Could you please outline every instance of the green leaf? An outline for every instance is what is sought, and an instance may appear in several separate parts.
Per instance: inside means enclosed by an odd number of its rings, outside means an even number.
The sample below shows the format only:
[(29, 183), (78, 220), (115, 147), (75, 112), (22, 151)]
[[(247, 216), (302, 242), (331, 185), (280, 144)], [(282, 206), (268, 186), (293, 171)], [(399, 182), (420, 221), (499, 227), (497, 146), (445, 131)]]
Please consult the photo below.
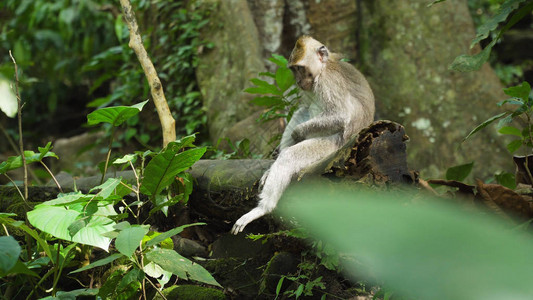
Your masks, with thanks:
[(177, 227), (173, 229), (160, 234), (156, 236), (147, 242), (145, 247), (149, 247), (157, 244), (164, 241), (164, 240), (182, 232), (185, 228), (193, 226), (202, 225), (206, 225), (206, 223), (191, 223), (193, 224), (188, 224)]
[(107, 181), (100, 185), (94, 187), (89, 191), (92, 192), (96, 190), (101, 190), (96, 194), (99, 196), (103, 198), (104, 199), (108, 198), (115, 190), (116, 187), (120, 184), (121, 180), (121, 178), (109, 178)]
[(19, 260), (17, 260), (15, 266), (8, 271), (8, 273), (6, 273), (0, 272), (0, 278), (5, 276), (8, 275), (21, 274), (33, 276), (39, 278), (40, 276), (34, 272), (29, 269), (24, 263)]
[(36, 240), (39, 245), (50, 259), (55, 262), (55, 257), (57, 256), (52, 256), (52, 253), (48, 244), (45, 240), (41, 238), (37, 232), (33, 229), (29, 227), (21, 221), (16, 221), (10, 218), (6, 217), (7, 216), (11, 214), (1, 214), (0, 219), (0, 223), (5, 224), (19, 228), (30, 235), (32, 237)]
[(114, 261), (119, 258), (124, 256), (124, 255), (120, 253), (116, 253), (100, 260), (94, 262), (88, 265), (73, 271), (68, 274), (71, 274), (81, 272), (90, 269), (108, 264)]
[(281, 67), (277, 69), (276, 74), (276, 82), (279, 88), (282, 92), (283, 93), (295, 83), (295, 81), (294, 77), (292, 73), (289, 68), (283, 67)]
[(221, 287), (219, 283), (213, 278), (211, 274), (200, 265), (191, 261), (177, 253), (175, 250), (156, 248), (146, 253), (146, 258), (162, 267), (165, 270), (171, 272), (181, 278), (193, 280), (216, 286)]
[(518, 100), (514, 98), (510, 98), (499, 102), (496, 104), (500, 107), (503, 106), (505, 104), (522, 105), (524, 104), (524, 102), (520, 100)]
[(135, 251), (140, 245), (143, 238), (149, 231), (149, 227), (145, 226), (134, 225), (130, 227), (126, 228), (120, 232), (115, 241), (115, 245), (118, 251), (128, 257), (131, 257)]
[(278, 297), (281, 291), (281, 290), (285, 276), (281, 276), (281, 278), (280, 278), (276, 287), (276, 297)]
[(472, 162), (470, 163), (456, 166), (452, 167), (449, 168), (446, 173), (446, 179), (449, 180), (462, 181), (469, 175), (473, 168), (474, 163)]
[(529, 95), (531, 91), (531, 87), (528, 82), (524, 81), (521, 85), (519, 85), (512, 87), (506, 88), (502, 91), (509, 96), (514, 97), (520, 99), (524, 102), (527, 102)]
[(111, 240), (101, 234), (114, 230), (113, 229), (114, 222), (109, 218), (98, 216), (92, 216), (86, 226), (78, 231), (74, 236), (70, 236), (69, 226), (77, 220), (81, 213), (77, 211), (63, 207), (44, 205), (42, 204), (35, 207), (34, 210), (28, 212), (27, 215), (29, 221), (32, 225), (40, 230), (50, 234), (55, 237), (65, 240), (93, 246), (101, 248), (107, 252)]
[(48, 142), (46, 146), (44, 147), (38, 147), (38, 150), (40, 154), (38, 160), (39, 161), (46, 157), (54, 157), (58, 159), (59, 159), (57, 155), (54, 153), (49, 151), (52, 149), (51, 142)]
[(516, 184), (515, 175), (510, 173), (504, 172), (502, 172), (498, 174), (495, 174), (495, 178), (499, 184), (511, 189), (515, 189), (516, 188)]
[(95, 197), (95, 195), (86, 195), (78, 191), (79, 192), (63, 193), (58, 194), (56, 199), (50, 200), (42, 203), (39, 205), (58, 206), (67, 206), (72, 205), (78, 203), (84, 203)]
[[(22, 156), (13, 156), (9, 157), (7, 161), (0, 163), (0, 174), (3, 174), (9, 171), (19, 168), (23, 166)], [(26, 163), (29, 164), (41, 161), (44, 157), (53, 157), (58, 158), (56, 154), (52, 152), (46, 151), (46, 148), (38, 148), (43, 150), (44, 153), (36, 153), (32, 151), (24, 151), (24, 155), (26, 160)]]
[(21, 253), (21, 248), (17, 241), (11, 236), (0, 236), (0, 273), (6, 273), (14, 267), (17, 262), (19, 257)]
[(506, 145), (508, 151), (511, 153), (513, 153), (517, 151), (522, 145), (523, 144), (523, 140), (522, 139), (516, 140), (515, 140)]
[(160, 193), (165, 188), (172, 183), (175, 178), (175, 176), (191, 167), (192, 165), (202, 157), (207, 148), (203, 147), (201, 148), (195, 148), (177, 154), (173, 149), (168, 149), (155, 156), (148, 164), (146, 167), (144, 176), (141, 187), (142, 192), (148, 195), (155, 195)]
[(494, 39), (490, 44), (485, 47), (482, 51), (477, 54), (473, 55), (468, 55), (464, 54), (456, 57), (449, 67), (449, 69), (461, 72), (467, 72), (479, 70), (483, 64), (487, 61), (490, 55), (492, 47), (496, 44), (497, 39)]
[(87, 117), (89, 125), (95, 125), (103, 122), (112, 124), (112, 126), (118, 126), (128, 119), (136, 115), (141, 111), (143, 107), (149, 100), (130, 106), (119, 106), (102, 108), (92, 112)]
[(490, 118), (484, 122), (479, 125), (470, 132), (463, 140), (463, 142), (465, 141), (471, 136), (480, 130), (484, 128), (493, 122), (499, 119), (508, 114), (507, 112), (503, 112), (505, 113), (501, 113)]
[(288, 62), (287, 59), (283, 56), (276, 54), (272, 54), (272, 57), (268, 60), (274, 63), (280, 67), (287, 67)]
[(497, 216), (490, 216), (484, 213), (468, 211), (457, 205), (431, 198), (421, 199), (419, 195), (410, 195), (391, 192), (386, 193), (354, 191), (352, 186), (322, 181), (294, 185), (285, 192), (279, 210), (283, 217), (295, 218), (298, 223), (309, 230), (313, 237), (332, 244), (338, 252), (355, 259), (346, 261), (346, 273), (357, 274), (358, 279), (371, 278), (386, 283), (388, 287), (407, 299), (430, 299), (434, 300), (457, 299), (484, 299), (495, 298), (520, 299), (529, 299), (533, 293), (533, 285), (531, 285), (533, 258), (530, 254), (533, 250), (533, 240), (521, 231), (511, 229), (507, 220)]
[(499, 133), (509, 135), (514, 135), (522, 138), (522, 134), (520, 130), (520, 129), (517, 128), (512, 126), (507, 126), (500, 128), (498, 131)]
[[(194, 142), (196, 137), (193, 133), (192, 135), (186, 136), (179, 139), (175, 141), (170, 142), (165, 149), (174, 151), (176, 153), (185, 148), (195, 147), (194, 146)], [(142, 156), (145, 157), (149, 154), (149, 153), (145, 155)]]
[(143, 271), (137, 268), (133, 268), (127, 272), (123, 277), (119, 284), (118, 283), (117, 290), (120, 291), (125, 289), (129, 286), (132, 285), (136, 287), (137, 289), (141, 287), (141, 283), (145, 276)]
[(113, 160), (113, 164), (121, 164), (128, 163), (130, 162), (135, 163), (137, 156), (138, 155), (132, 154), (128, 154), (124, 156), (121, 158), (117, 158), (114, 162)]
[(299, 284), (299, 285), (296, 291), (295, 292), (295, 296), (297, 300), (302, 294), (304, 290), (304, 284)]

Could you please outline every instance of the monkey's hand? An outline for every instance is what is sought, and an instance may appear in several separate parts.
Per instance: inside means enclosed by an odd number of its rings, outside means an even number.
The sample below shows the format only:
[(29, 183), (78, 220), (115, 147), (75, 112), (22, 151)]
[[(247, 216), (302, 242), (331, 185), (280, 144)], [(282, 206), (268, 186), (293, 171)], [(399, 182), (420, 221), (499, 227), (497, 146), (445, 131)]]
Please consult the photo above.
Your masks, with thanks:
[(246, 214), (244, 215), (236, 221), (231, 231), (231, 233), (235, 235), (241, 232), (242, 232), (246, 225), (247, 225), (251, 222), (265, 215), (266, 211), (262, 208), (260, 207), (256, 207)]

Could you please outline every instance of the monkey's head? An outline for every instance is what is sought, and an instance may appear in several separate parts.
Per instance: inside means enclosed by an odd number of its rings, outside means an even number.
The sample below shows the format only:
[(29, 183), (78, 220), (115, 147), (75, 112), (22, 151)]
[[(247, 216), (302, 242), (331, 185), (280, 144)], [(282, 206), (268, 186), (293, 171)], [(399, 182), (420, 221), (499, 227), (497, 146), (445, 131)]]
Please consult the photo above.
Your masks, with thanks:
[(329, 57), (329, 50), (321, 43), (309, 36), (304, 35), (298, 39), (288, 61), (288, 66), (292, 71), (295, 77), (298, 86), (304, 90), (312, 90), (315, 79), (321, 72), (323, 68), (324, 68)]

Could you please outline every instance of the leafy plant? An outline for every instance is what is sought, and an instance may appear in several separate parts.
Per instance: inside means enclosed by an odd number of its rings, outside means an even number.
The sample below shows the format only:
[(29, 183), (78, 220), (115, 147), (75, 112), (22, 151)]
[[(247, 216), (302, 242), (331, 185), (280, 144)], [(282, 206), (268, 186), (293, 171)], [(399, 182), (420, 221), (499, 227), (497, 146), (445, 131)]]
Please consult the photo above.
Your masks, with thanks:
[[(285, 280), (291, 281), (296, 284), (296, 289), (283, 291), (283, 295), (290, 297), (294, 297), (297, 299), (302, 296), (313, 296), (313, 291), (322, 290), (326, 288), (321, 275), (319, 277), (317, 273), (321, 265), (329, 270), (340, 272), (341, 268), (339, 261), (339, 253), (334, 249), (330, 243), (326, 243), (320, 240), (312, 239), (310, 235), (306, 229), (302, 227), (297, 227), (289, 230), (285, 230), (268, 234), (250, 234), (246, 237), (254, 241), (261, 240), (265, 243), (269, 239), (280, 236), (285, 237), (290, 237), (306, 241), (310, 246), (309, 250), (305, 250), (301, 252), (301, 260), (298, 266), (296, 273), (291, 276), (285, 274), (279, 279), (276, 290), (276, 298), (278, 298), (281, 294), (283, 284)], [(325, 294), (323, 294), (323, 299), (325, 299)]]
[[(0, 274), (8, 275), (23, 274), (40, 277), (29, 268), (35, 264), (35, 253), (44, 252), (45, 256), (37, 256), (37, 260), (44, 259), (38, 267), (44, 269), (49, 263), (53, 266), (40, 280), (27, 297), (32, 296), (44, 280), (53, 275), (52, 296), (60, 295), (57, 285), (65, 266), (74, 264), (74, 249), (79, 245), (96, 247), (109, 252), (116, 248), (117, 252), (72, 272), (76, 273), (103, 266), (119, 260), (127, 270), (115, 271), (101, 289), (70, 291), (61, 295), (98, 295), (105, 299), (115, 298), (119, 295), (134, 296), (140, 289), (146, 298), (145, 281), (158, 291), (153, 281), (157, 280), (162, 287), (175, 275), (182, 279), (199, 281), (211, 285), (220, 286), (204, 268), (174, 251), (171, 236), (178, 234), (186, 227), (204, 223), (189, 224), (161, 233), (150, 231), (150, 225), (143, 224), (148, 220), (141, 219), (141, 208), (151, 201), (152, 205), (147, 218), (158, 212), (167, 213), (168, 207), (180, 202), (186, 203), (192, 190), (192, 179), (185, 171), (205, 154), (205, 147), (198, 148), (193, 145), (196, 136), (192, 135), (170, 143), (159, 152), (138, 152), (126, 155), (113, 161), (113, 165), (131, 168), (134, 175), (133, 184), (121, 178), (111, 178), (87, 192), (59, 193), (56, 198), (39, 204), (26, 213), (28, 224), (12, 219), (16, 214), (0, 214), (0, 221), (7, 233), (6, 225), (20, 229), (33, 238), (38, 244), (32, 249), (28, 243), (26, 253), (21, 253), (19, 243), (10, 238), (0, 239), (0, 252), (5, 253), (5, 259), (0, 261)], [(108, 107), (97, 110), (87, 116), (89, 124), (106, 123), (115, 128), (138, 114), (146, 102), (130, 106)], [(39, 148), (39, 153), (24, 151), (26, 163), (41, 162), (44, 157), (56, 157), (49, 142), (45, 148)], [(22, 160), (19, 156), (10, 158), (0, 164), (0, 175), (22, 166)], [(125, 218), (133, 218), (138, 224), (131, 224)], [(134, 200), (125, 196), (131, 193), (135, 195)], [(110, 147), (106, 164), (108, 165), (111, 151)], [(41, 234), (31, 228), (29, 224), (39, 230)], [(177, 189), (171, 189), (171, 185), (177, 185)], [(24, 262), (18, 257), (24, 257)]]
[(272, 54), (270, 61), (277, 65), (276, 73), (268, 72), (259, 73), (260, 76), (270, 77), (273, 83), (257, 78), (252, 78), (250, 81), (256, 86), (245, 89), (244, 92), (260, 95), (251, 100), (251, 103), (269, 108), (266, 112), (261, 115), (261, 120), (265, 121), (277, 118), (286, 118), (290, 119), (297, 107), (296, 100), (300, 98), (298, 87), (294, 85), (295, 81), (293, 74), (287, 66), (287, 59), (280, 55)]
[[(464, 55), (458, 56), (450, 66), (451, 69), (463, 72), (479, 70), (483, 64), (487, 61), (494, 46), (504, 33), (526, 16), (533, 10), (533, 2), (524, 0), (507, 0), (502, 3), (497, 13), (478, 28), (476, 36), (472, 41), (470, 47), (473, 48), (476, 44), (492, 35), (496, 36), (482, 51), (474, 55)], [(500, 28), (498, 28), (499, 24), (507, 20), (508, 16), (513, 13), (514, 13), (510, 19)], [(439, 1), (435, 1), (432, 3), (442, 2), (443, 0)], [(521, 4), (525, 2), (526, 2), (522, 7)]]
[[(533, 100), (530, 95), (531, 93), (531, 88), (528, 82), (524, 82), (520, 85), (504, 89), (505, 94), (511, 97), (496, 104), (501, 107), (505, 104), (516, 106), (515, 110), (503, 112), (490, 118), (479, 125), (470, 132), (464, 139), (463, 142), (480, 130), (486, 127), (495, 121), (500, 120), (498, 124), (499, 132), (503, 134), (519, 137), (506, 146), (510, 153), (516, 152), (520, 147), (525, 146), (530, 148), (533, 147), (532, 126)], [(520, 119), (525, 125), (523, 129), (520, 129), (509, 124), (515, 119)]]

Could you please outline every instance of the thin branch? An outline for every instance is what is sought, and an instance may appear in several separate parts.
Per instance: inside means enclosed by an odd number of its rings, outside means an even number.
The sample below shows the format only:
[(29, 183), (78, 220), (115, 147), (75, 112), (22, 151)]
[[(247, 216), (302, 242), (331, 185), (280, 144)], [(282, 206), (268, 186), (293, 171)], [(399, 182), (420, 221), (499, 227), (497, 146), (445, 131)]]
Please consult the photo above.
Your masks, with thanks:
[(53, 174), (52, 172), (43, 161), (40, 161), (41, 164), (46, 170), (49, 174), (56, 185), (61, 193), (63, 193), (63, 191), (59, 183), (56, 178)]
[(28, 198), (28, 177), (27, 164), (26, 159), (24, 153), (23, 141), (22, 128), (22, 102), (19, 90), (19, 86), (18, 67), (10, 49), (9, 54), (13, 62), (15, 70), (15, 94), (17, 98), (18, 108), (18, 118), (19, 140), (19, 146), (22, 159), (23, 163), (24, 177), (24, 199), (27, 200)]
[(163, 142), (163, 148), (170, 142), (176, 140), (175, 120), (172, 116), (165, 97), (160, 79), (158, 78), (156, 70), (143, 45), (135, 15), (129, 0), (120, 0), (124, 18), (128, 26), (130, 35), (129, 47), (133, 49), (143, 69), (149, 83), (153, 100), (158, 113), (162, 128)]

